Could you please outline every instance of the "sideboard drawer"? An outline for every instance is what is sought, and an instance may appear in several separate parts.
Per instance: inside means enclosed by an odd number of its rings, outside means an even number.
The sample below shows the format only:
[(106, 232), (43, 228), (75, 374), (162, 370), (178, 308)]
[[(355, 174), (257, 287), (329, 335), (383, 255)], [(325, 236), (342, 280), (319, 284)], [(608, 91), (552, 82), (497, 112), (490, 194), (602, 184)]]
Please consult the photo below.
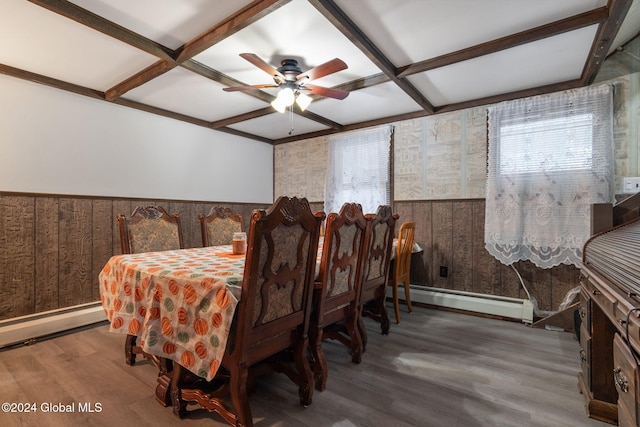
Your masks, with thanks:
[(614, 366), (613, 374), (615, 387), (618, 393), (618, 400), (619, 416), (628, 417), (631, 425), (637, 425), (637, 404), (638, 390), (637, 386), (638, 370), (635, 360), (625, 340), (617, 333), (614, 338), (613, 348)]
[(592, 379), (591, 378), (591, 336), (587, 325), (583, 323), (580, 328), (580, 363), (582, 371), (583, 379), (589, 389), (591, 388)]

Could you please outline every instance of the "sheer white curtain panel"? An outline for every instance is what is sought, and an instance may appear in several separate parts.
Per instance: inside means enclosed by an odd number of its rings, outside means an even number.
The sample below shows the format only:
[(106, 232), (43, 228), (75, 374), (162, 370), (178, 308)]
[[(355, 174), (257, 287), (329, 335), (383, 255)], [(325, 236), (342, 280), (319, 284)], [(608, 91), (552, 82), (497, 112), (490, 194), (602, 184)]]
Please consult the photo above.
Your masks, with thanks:
[(374, 128), (351, 132), (330, 137), (329, 142), (328, 162), (325, 187), (324, 208), (326, 212), (338, 212), (345, 202), (355, 202), (361, 204), (365, 213), (375, 213), (380, 204), (390, 204), (390, 146), (392, 126), (383, 126)]
[(488, 172), (486, 187), (485, 248), (496, 258), (506, 265), (522, 260), (529, 260), (539, 267), (548, 268), (561, 264), (578, 264), (581, 260), (583, 245), (590, 236), (590, 215), (592, 203), (614, 202), (613, 184), (614, 178), (612, 112), (613, 107), (612, 88), (608, 85), (600, 85), (500, 103), (490, 108), (488, 116), (489, 125)]

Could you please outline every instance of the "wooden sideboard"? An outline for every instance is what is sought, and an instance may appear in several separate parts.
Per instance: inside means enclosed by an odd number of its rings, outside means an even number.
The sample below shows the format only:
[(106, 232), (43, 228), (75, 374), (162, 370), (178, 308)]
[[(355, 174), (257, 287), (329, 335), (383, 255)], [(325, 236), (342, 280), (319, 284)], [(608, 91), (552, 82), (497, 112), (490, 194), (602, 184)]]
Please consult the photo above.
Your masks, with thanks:
[[(640, 312), (635, 309), (640, 303), (620, 289), (612, 286), (599, 274), (585, 266), (581, 271), (581, 306), (579, 310), (581, 319), (580, 336), (580, 347), (581, 371), (579, 375), (579, 388), (586, 401), (586, 410), (589, 417), (620, 426), (638, 426), (638, 410), (640, 409), (638, 388), (639, 382), (635, 359), (640, 351)], [(630, 346), (626, 341), (628, 325), (628, 330)]]
[[(580, 278), (580, 306), (579, 310), (580, 326), (579, 331), (581, 371), (578, 376), (578, 388), (585, 398), (587, 415), (592, 418), (612, 424), (623, 426), (640, 426), (640, 379), (638, 375), (638, 367), (640, 363), (640, 218), (630, 218), (636, 209), (627, 210), (621, 215), (615, 214), (615, 206), (613, 211), (605, 209), (605, 221), (596, 218), (593, 235), (584, 246)], [(637, 202), (639, 196), (635, 195), (630, 201)], [(602, 206), (595, 209), (602, 211)]]

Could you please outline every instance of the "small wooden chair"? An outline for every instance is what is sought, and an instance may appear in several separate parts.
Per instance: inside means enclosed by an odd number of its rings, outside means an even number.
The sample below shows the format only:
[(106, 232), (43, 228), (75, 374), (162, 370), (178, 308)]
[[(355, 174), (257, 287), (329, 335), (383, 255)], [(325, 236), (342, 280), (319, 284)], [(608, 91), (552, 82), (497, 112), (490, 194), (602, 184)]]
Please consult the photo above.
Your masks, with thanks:
[[(240, 300), (237, 307), (221, 366), (213, 380), (205, 386), (202, 382), (189, 383), (189, 372), (176, 362), (171, 380), (171, 398), (174, 414), (184, 417), (188, 403), (196, 403), (210, 411), (219, 413), (229, 424), (249, 427), (253, 425), (247, 390), (253, 386), (256, 376), (273, 371), (284, 373), (297, 384), (301, 403), (306, 406), (312, 402), (313, 378), (308, 358), (309, 339), (308, 332), (320, 226), (324, 213), (312, 214), (307, 199), (280, 197), (269, 210), (253, 210), (247, 242), (248, 246)], [(231, 406), (224, 400), (230, 396)]]
[(335, 339), (349, 348), (354, 363), (360, 363), (362, 351), (361, 337), (358, 328), (358, 301), (361, 283), (360, 276), (363, 259), (364, 239), (367, 222), (358, 203), (345, 203), (339, 213), (330, 213), (327, 218), (319, 275), (315, 285), (312, 317), (310, 331), (312, 363), (314, 372), (315, 387), (319, 390), (325, 390), (327, 378), (327, 366), (321, 343), (323, 339)]
[(233, 213), (229, 208), (213, 207), (207, 216), (202, 215), (198, 215), (201, 227), (202, 241), (203, 247), (211, 246), (228, 245), (232, 244), (233, 232), (243, 232), (242, 215)]
[(359, 303), (359, 329), (362, 337), (363, 353), (366, 349), (367, 333), (362, 317), (369, 317), (381, 324), (381, 332), (385, 335), (389, 333), (390, 321), (386, 306), (386, 289), (393, 250), (393, 241), (395, 234), (395, 226), (399, 215), (393, 214), (390, 206), (380, 206), (375, 214), (366, 214), (367, 222), (365, 259), (362, 272), (362, 282)]
[(398, 288), (400, 285), (404, 286), (405, 294), (405, 299), (409, 313), (412, 312), (410, 293), (410, 267), (413, 244), (414, 244), (415, 222), (404, 222), (401, 226), (399, 232), (398, 237), (393, 275), (389, 280), (389, 284), (393, 289), (393, 297), (396, 321), (398, 325), (400, 322), (400, 315), (398, 293)]
[[(170, 215), (160, 206), (137, 206), (129, 217), (122, 214), (117, 216), (119, 227), (122, 254), (128, 254), (180, 249), (184, 247), (179, 214)], [(127, 364), (134, 365), (138, 353), (158, 366), (161, 373), (167, 369), (165, 360), (161, 360), (155, 356), (145, 353), (136, 343), (136, 335), (127, 335), (125, 342), (125, 359)]]

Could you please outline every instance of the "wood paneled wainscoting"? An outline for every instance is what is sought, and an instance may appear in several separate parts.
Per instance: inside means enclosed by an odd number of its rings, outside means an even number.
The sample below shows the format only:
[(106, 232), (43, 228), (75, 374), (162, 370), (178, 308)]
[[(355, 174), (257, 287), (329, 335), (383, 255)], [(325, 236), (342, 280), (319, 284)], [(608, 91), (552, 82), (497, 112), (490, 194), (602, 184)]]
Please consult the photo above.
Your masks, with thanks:
[(213, 206), (228, 207), (243, 216), (244, 225), (247, 230), (252, 209), (267, 207), (271, 204), (197, 202), (187, 201), (134, 199), (6, 193), (0, 192), (0, 320), (8, 319), (99, 301), (98, 274), (111, 256), (120, 253), (119, 235), (116, 215), (121, 213), (129, 215), (137, 205), (160, 205), (170, 213), (180, 213), (185, 247), (201, 247), (201, 238), (198, 214), (207, 214)]
[[(399, 223), (413, 220), (416, 224), (415, 240), (424, 250), (420, 262), (416, 264), (417, 257), (413, 257), (411, 282), (415, 284), (448, 289), (526, 299), (528, 298), (515, 271), (509, 266), (505, 266), (490, 255), (485, 249), (484, 238), (485, 199), (418, 201), (395, 201), (393, 210), (400, 215)], [(579, 286), (579, 270), (573, 266), (562, 265), (549, 269), (541, 269), (527, 261), (514, 264), (531, 296), (536, 299), (540, 310), (547, 311), (556, 311), (569, 291)], [(445, 278), (441, 276), (441, 267), (446, 267), (447, 273)]]

